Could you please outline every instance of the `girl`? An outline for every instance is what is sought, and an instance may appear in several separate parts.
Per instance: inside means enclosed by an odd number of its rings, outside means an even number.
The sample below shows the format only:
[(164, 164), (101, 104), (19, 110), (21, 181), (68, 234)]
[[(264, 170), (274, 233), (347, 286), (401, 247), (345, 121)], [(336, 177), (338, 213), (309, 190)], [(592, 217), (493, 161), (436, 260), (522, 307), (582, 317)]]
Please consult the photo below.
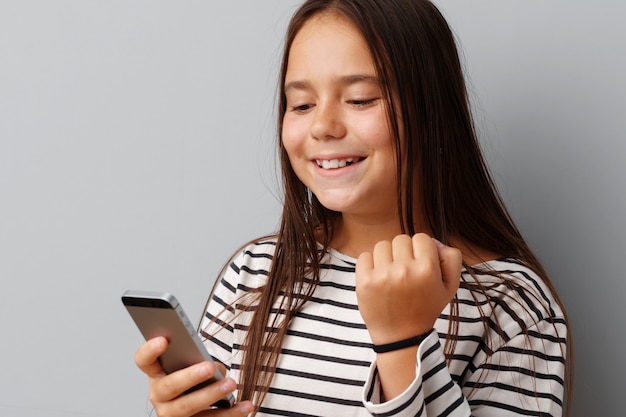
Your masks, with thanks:
[[(184, 391), (213, 375), (215, 366), (205, 362), (165, 377), (156, 359), (168, 346), (163, 337), (152, 340), (138, 350), (135, 362), (150, 377), (150, 398), (159, 417), (200, 415), (347, 416), (473, 416), (561, 415), (566, 384), (567, 323), (564, 310), (548, 277), (507, 214), (482, 159), (471, 119), (467, 95), (453, 35), (438, 10), (426, 0), (308, 0), (297, 10), (288, 28), (281, 71), (278, 128), (285, 203), (278, 234), (250, 243), (227, 264), (210, 298), (200, 331), (211, 354), (226, 368), (229, 378), (187, 395)], [(207, 409), (225, 393), (236, 391), (239, 402), (230, 410)]]

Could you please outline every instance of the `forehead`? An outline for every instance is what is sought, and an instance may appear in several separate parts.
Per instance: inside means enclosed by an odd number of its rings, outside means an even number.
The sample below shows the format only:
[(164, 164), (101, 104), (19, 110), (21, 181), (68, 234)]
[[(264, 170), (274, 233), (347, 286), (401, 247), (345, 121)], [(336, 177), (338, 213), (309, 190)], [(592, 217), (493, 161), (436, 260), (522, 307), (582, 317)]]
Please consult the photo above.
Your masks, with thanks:
[(287, 76), (303, 73), (318, 73), (327, 70), (345, 73), (341, 75), (359, 73), (375, 75), (375, 66), (368, 46), (363, 36), (357, 27), (350, 21), (341, 15), (325, 13), (313, 16), (307, 20), (297, 33), (290, 47), (287, 66)]

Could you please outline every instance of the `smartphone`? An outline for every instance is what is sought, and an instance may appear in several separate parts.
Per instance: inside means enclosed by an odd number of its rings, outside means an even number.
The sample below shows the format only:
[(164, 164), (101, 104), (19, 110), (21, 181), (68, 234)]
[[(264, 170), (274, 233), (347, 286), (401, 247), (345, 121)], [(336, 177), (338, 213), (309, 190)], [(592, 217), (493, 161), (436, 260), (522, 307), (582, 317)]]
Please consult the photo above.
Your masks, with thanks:
[[(177, 299), (172, 294), (146, 291), (134, 291), (128, 290), (122, 296), (122, 302), (146, 340), (159, 336), (165, 337), (168, 341), (168, 348), (158, 359), (164, 371), (168, 374), (200, 362), (213, 360), (198, 337), (195, 329), (187, 317)], [(234, 401), (234, 397), (230, 395), (213, 405), (222, 408), (230, 408)], [(191, 392), (214, 382), (223, 377), (217, 369), (216, 377), (197, 385), (186, 392)]]

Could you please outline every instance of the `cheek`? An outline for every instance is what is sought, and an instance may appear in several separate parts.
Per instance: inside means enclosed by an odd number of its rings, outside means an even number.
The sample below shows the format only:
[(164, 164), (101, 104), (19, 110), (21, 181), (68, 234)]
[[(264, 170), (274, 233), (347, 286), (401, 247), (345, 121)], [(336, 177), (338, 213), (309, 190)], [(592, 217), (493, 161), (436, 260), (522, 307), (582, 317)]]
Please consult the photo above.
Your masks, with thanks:
[(291, 159), (301, 148), (304, 141), (304, 137), (302, 127), (297, 123), (291, 120), (286, 117), (283, 122), (281, 137), (282, 143), (290, 158)]
[(358, 129), (359, 135), (362, 139), (369, 147), (381, 150), (388, 147), (393, 148), (393, 140), (391, 130), (388, 121), (383, 112), (382, 112), (372, 117), (363, 118), (356, 123), (353, 123), (354, 128)]

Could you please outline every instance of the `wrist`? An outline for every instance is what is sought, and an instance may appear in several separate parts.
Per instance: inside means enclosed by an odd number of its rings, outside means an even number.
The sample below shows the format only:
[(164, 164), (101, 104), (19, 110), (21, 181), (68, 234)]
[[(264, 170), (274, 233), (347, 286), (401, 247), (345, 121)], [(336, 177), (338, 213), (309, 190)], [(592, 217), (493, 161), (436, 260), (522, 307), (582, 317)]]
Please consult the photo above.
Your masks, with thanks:
[(376, 345), (372, 345), (373, 350), (377, 353), (385, 353), (403, 349), (410, 347), (418, 346), (431, 334), (434, 329), (431, 328), (426, 332), (419, 335), (393, 342), (384, 344)]

